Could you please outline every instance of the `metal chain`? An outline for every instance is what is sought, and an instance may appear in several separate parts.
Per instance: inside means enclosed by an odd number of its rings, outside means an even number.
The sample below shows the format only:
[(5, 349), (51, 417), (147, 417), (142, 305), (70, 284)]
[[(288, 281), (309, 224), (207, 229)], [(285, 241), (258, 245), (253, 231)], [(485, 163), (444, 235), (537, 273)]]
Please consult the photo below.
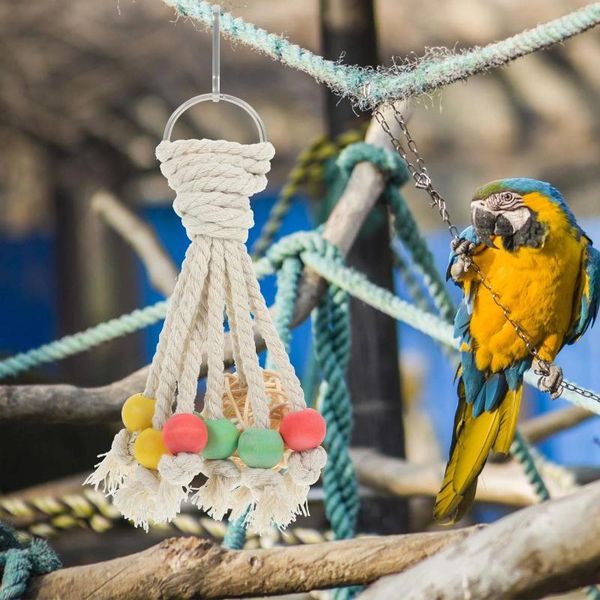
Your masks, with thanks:
[(402, 115), (394, 105), (394, 117), (407, 141), (407, 145), (409, 150), (415, 158), (416, 166), (410, 159), (407, 152), (401, 142), (393, 133), (384, 116), (379, 109), (375, 109), (374, 116), (384, 131), (389, 137), (395, 149), (405, 162), (417, 188), (425, 190), (429, 195), (432, 201), (431, 206), (436, 207), (443, 221), (447, 226), (450, 233), (455, 240), (460, 240), (460, 235), (458, 229), (452, 224), (445, 200), (437, 191), (434, 187), (426, 165), (419, 152), (416, 143), (407, 128), (406, 124)]
[[(431, 206), (436, 207), (442, 220), (446, 225), (453, 239), (457, 244), (461, 240), (459, 231), (452, 222), (446, 205), (446, 201), (434, 187), (426, 165), (420, 154), (417, 146), (408, 129), (402, 114), (395, 105), (391, 104), (395, 120), (406, 140), (408, 151), (404, 147), (401, 141), (395, 136), (382, 112), (378, 107), (374, 112), (374, 116), (384, 131), (389, 137), (394, 148), (405, 162), (417, 188), (425, 190), (431, 198)], [(514, 329), (519, 338), (523, 341), (529, 354), (537, 361), (536, 372), (546, 377), (550, 372), (551, 363), (541, 358), (539, 352), (519, 323), (513, 319), (509, 310), (501, 301), (500, 297), (495, 291), (477, 264), (469, 257), (468, 266), (474, 270), (481, 283), (489, 292), (496, 305), (501, 309), (506, 320)], [(600, 402), (600, 397), (592, 392), (579, 387), (569, 382), (561, 381), (557, 397), (566, 389), (587, 398)], [(414, 158), (414, 163), (409, 156), (409, 151)]]

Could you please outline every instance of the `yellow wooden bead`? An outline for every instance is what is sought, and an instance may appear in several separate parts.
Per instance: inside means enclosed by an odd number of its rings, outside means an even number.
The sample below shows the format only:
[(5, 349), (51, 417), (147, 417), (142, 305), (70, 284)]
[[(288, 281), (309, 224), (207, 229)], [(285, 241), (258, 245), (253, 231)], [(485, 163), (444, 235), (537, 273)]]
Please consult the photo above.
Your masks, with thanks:
[(133, 450), (134, 456), (138, 463), (147, 468), (156, 470), (159, 462), (162, 456), (169, 453), (162, 440), (162, 432), (156, 429), (148, 428), (139, 433), (135, 441)]
[(139, 393), (128, 398), (124, 404), (121, 413), (122, 421), (128, 431), (133, 432), (143, 430), (151, 427), (155, 408), (155, 400), (147, 397)]

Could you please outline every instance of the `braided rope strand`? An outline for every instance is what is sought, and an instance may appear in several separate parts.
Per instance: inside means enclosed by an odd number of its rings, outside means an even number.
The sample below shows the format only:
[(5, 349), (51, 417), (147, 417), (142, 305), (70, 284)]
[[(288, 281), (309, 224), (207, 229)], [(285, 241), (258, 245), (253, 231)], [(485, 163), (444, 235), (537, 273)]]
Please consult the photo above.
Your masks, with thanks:
[[(370, 70), (325, 59), (277, 35), (270, 33), (226, 12), (221, 12), (221, 30), (223, 34), (291, 67), (307, 73), (318, 82), (325, 83), (337, 94), (351, 98), (360, 108), (371, 109), (382, 103), (404, 99), (426, 93), (485, 71), (505, 65), (511, 61), (563, 41), (600, 24), (600, 3), (595, 2), (566, 15), (498, 42), (459, 53), (428, 57), (399, 68)], [(173, 8), (180, 14), (194, 19), (209, 28), (213, 22), (212, 4), (204, 0), (162, 0), (165, 4)]]

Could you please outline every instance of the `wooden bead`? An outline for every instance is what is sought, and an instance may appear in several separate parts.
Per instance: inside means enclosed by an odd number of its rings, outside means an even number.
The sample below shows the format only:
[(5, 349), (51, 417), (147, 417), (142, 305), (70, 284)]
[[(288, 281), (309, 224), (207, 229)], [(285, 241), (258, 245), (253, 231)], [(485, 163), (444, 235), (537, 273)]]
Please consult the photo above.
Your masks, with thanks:
[(208, 432), (208, 440), (201, 455), (207, 459), (225, 459), (232, 455), (236, 449), (240, 433), (236, 426), (230, 421), (226, 419), (206, 419), (205, 422)]
[(122, 422), (128, 431), (133, 432), (143, 430), (152, 427), (152, 420), (155, 408), (155, 400), (138, 393), (128, 398), (124, 404), (121, 412)]
[(162, 435), (163, 442), (166, 447), (172, 454), (185, 453), (198, 453), (203, 450), (206, 445), (208, 437), (208, 431), (203, 419), (193, 414), (181, 413), (174, 415), (168, 419), (163, 428)]
[(134, 443), (134, 456), (138, 463), (149, 469), (156, 470), (161, 457), (165, 454), (169, 454), (168, 450), (165, 446), (162, 439), (162, 432), (153, 428), (148, 428), (139, 433)]
[(285, 415), (280, 424), (279, 431), (286, 445), (291, 449), (298, 452), (318, 447), (324, 440), (326, 432), (326, 422), (319, 412), (311, 408), (307, 408), (296, 412), (292, 412)]
[(248, 467), (261, 468), (271, 468), (278, 464), (282, 457), (284, 452), (284, 443), (279, 433), (275, 430), (255, 428), (247, 428), (240, 436), (238, 443), (238, 452), (239, 456)]

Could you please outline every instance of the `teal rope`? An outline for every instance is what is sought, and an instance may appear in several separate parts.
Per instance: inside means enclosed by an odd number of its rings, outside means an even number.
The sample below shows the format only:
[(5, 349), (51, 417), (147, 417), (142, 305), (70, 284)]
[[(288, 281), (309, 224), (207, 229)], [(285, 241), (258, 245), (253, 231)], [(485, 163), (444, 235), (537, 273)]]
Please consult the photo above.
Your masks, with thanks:
[(20, 600), (25, 594), (30, 577), (48, 573), (61, 567), (61, 563), (54, 551), (44, 540), (34, 539), (27, 545), (20, 543), (16, 536), (16, 532), (0, 522), (0, 565), (3, 569), (2, 581), (0, 588), (0, 600)]
[(530, 449), (529, 445), (523, 437), (521, 433), (517, 429), (510, 451), (514, 458), (521, 463), (525, 474), (529, 482), (533, 488), (540, 501), (546, 501), (550, 499), (550, 493), (535, 463), (534, 457)]
[[(287, 352), (289, 352), (291, 341), (291, 325), (294, 309), (298, 283), (302, 272), (302, 265), (299, 259), (295, 257), (290, 257), (284, 260), (277, 274), (277, 291), (275, 303), (275, 313), (274, 324)], [(243, 548), (246, 540), (246, 523), (249, 510), (238, 519), (229, 523), (223, 542), (225, 548), (238, 550)], [(271, 368), (270, 356), (267, 360), (267, 368)]]
[[(324, 446), (328, 454), (327, 462), (323, 472), (323, 485), (325, 501), (325, 512), (336, 540), (354, 538), (359, 507), (358, 484), (348, 450), (350, 442), (353, 423), (352, 406), (346, 383), (346, 373), (350, 352), (350, 328), (349, 299), (348, 294), (331, 285), (313, 314), (313, 333), (316, 359), (323, 376), (321, 387), (321, 404), (320, 409), (327, 423), (327, 430)], [(336, 600), (342, 600), (353, 597), (357, 590), (348, 588), (340, 588), (333, 593)]]
[[(485, 47), (476, 47), (468, 51), (441, 56), (432, 54), (416, 62), (388, 69), (367, 69), (326, 59), (290, 42), (281, 36), (270, 33), (226, 12), (221, 12), (221, 32), (236, 42), (246, 44), (274, 59), (306, 73), (319, 82), (323, 82), (339, 95), (349, 97), (361, 108), (373, 108), (384, 102), (405, 98), (426, 93), (484, 71), (504, 65), (513, 60), (563, 41), (573, 36), (584, 32), (600, 23), (600, 3), (593, 3), (564, 16)], [(163, 0), (165, 4), (177, 10), (179, 14), (193, 18), (209, 28), (213, 25), (212, 4), (203, 0)]]
[(249, 512), (249, 507), (242, 516), (236, 520), (229, 522), (222, 544), (224, 548), (235, 550), (239, 550), (244, 547), (246, 540), (246, 522)]
[(167, 310), (168, 301), (161, 301), (154, 304), (100, 324), (78, 333), (64, 337), (35, 349), (15, 355), (7, 359), (0, 361), (0, 378), (16, 375), (35, 366), (60, 360), (84, 351), (108, 341), (151, 325), (164, 318)]
[[(273, 322), (287, 352), (289, 351), (291, 345), (292, 335), (291, 324), (293, 318), (298, 285), (302, 272), (302, 263), (298, 258), (290, 257), (284, 261), (281, 267), (277, 272), (277, 293), (274, 305), (274, 317)], [(269, 353), (266, 365), (268, 369), (276, 368)]]
[(396, 188), (388, 188), (386, 195), (394, 216), (394, 227), (396, 235), (409, 251), (412, 257), (415, 268), (419, 271), (423, 278), (429, 294), (441, 317), (445, 320), (453, 320), (456, 309), (450, 297), (444, 279), (436, 267), (434, 258), (413, 216), (404, 199)]

